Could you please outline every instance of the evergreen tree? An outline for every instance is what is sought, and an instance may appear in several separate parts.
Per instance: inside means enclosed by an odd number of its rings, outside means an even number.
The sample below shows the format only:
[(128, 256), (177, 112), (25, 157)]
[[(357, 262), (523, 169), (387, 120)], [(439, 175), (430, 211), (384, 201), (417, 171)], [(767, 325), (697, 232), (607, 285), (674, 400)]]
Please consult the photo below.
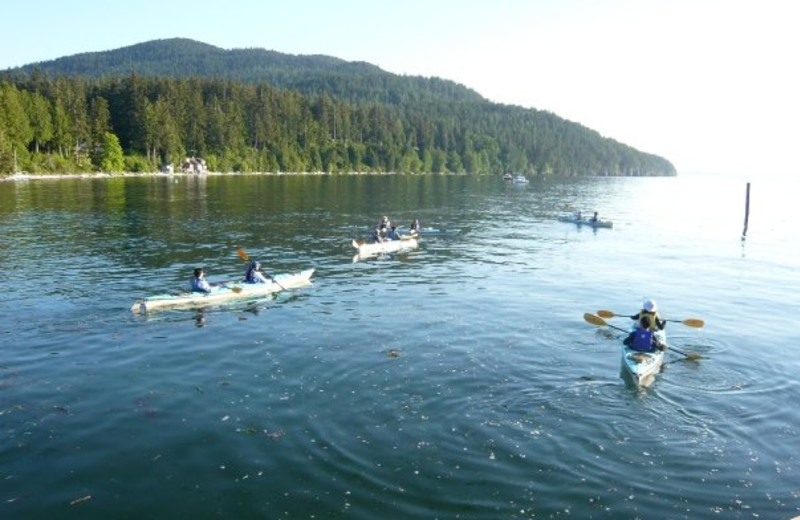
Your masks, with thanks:
[(125, 161), (122, 147), (117, 136), (109, 131), (104, 133), (101, 148), (102, 152), (99, 166), (101, 171), (110, 173), (123, 171)]

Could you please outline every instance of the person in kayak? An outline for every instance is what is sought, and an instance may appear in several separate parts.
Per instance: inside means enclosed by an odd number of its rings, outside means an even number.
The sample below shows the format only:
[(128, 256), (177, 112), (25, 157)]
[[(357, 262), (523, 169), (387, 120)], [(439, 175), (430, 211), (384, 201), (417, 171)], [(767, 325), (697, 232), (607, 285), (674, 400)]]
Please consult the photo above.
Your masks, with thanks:
[(418, 219), (414, 219), (411, 224), (410, 229), (410, 230), (412, 234), (416, 233), (420, 231), (420, 224)]
[(269, 283), (270, 280), (260, 271), (262, 265), (257, 261), (253, 261), (248, 267), (245, 276), (245, 283)]
[(593, 215), (589, 220), (589, 222), (593, 223), (597, 223), (599, 219), (598, 218), (598, 212), (595, 211)]
[(375, 228), (375, 229), (372, 233), (371, 238), (373, 243), (379, 243), (384, 241), (381, 231), (379, 228)]
[(192, 293), (193, 292), (199, 292), (208, 293), (212, 292), (213, 287), (209, 283), (205, 278), (205, 270), (199, 267), (194, 269), (194, 275), (190, 283)]
[(645, 351), (662, 350), (666, 347), (654, 332), (664, 330), (666, 326), (666, 321), (661, 319), (658, 314), (657, 303), (653, 300), (646, 300), (643, 304), (642, 310), (636, 314), (629, 317), (637, 322), (636, 327), (623, 342), (624, 345), (635, 350)]

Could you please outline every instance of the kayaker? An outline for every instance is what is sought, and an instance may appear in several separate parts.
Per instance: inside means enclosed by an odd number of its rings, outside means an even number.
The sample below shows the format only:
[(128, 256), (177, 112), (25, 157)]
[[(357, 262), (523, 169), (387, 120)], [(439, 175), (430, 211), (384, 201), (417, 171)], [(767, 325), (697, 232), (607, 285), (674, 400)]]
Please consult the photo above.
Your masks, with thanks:
[(576, 211), (574, 215), (576, 220), (579, 221), (583, 219), (582, 214), (583, 213), (579, 210), (580, 211)]
[(391, 224), (387, 216), (385, 215), (384, 215), (379, 223), (378, 227), (381, 231), (385, 231), (388, 232), (391, 228)]
[(197, 292), (210, 293), (213, 288), (208, 282), (205, 278), (205, 270), (199, 267), (194, 269), (194, 275), (190, 283), (192, 293), (193, 292)]
[(593, 215), (589, 220), (592, 223), (597, 223), (599, 219), (598, 218), (598, 212), (595, 211)]
[(373, 242), (378, 243), (382, 242), (385, 240), (382, 236), (381, 231), (379, 228), (375, 228), (371, 236)]
[(260, 272), (261, 266), (260, 262), (254, 260), (248, 267), (245, 276), (245, 283), (269, 283), (270, 280)]
[(646, 351), (651, 351), (655, 349), (662, 350), (666, 347), (659, 339), (655, 332), (666, 329), (666, 321), (660, 319), (656, 302), (648, 299), (643, 303), (642, 310), (636, 314), (629, 317), (637, 322), (635, 329), (623, 342), (623, 344), (635, 350)]
[(666, 321), (659, 318), (657, 303), (653, 300), (647, 299), (649, 300), (644, 301), (642, 308), (637, 314), (630, 316), (631, 319), (638, 321), (640, 326), (644, 323), (644, 328), (654, 331), (659, 330), (663, 330), (666, 326)]
[(418, 232), (420, 229), (420, 224), (418, 219), (414, 219), (411, 224), (410, 227), (411, 232), (414, 233)]

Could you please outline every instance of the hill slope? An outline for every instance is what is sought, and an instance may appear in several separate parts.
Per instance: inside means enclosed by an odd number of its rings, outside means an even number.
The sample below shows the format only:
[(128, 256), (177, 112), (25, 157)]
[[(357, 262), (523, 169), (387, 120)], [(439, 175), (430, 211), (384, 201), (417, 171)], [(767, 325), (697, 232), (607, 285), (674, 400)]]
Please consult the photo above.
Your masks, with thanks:
[(228, 79), (248, 83), (267, 83), (277, 88), (292, 89), (308, 95), (317, 95), (325, 92), (334, 98), (355, 102), (397, 103), (443, 101), (485, 101), (478, 93), (454, 82), (437, 78), (395, 75), (365, 62), (348, 62), (337, 58), (320, 55), (291, 55), (263, 49), (239, 49), (227, 50), (189, 39), (176, 38), (151, 41), (113, 50), (80, 54), (24, 66), (16, 70), (29, 73), (37, 69), (52, 76), (63, 75), (97, 78), (134, 74), (150, 77), (179, 78), (195, 77)]
[(226, 50), (192, 40), (179, 38), (152, 41), (110, 51), (85, 53), (0, 72), (0, 107), (10, 107), (6, 116), (0, 111), (0, 171), (8, 171), (20, 158), (28, 169), (61, 168), (100, 168), (107, 132), (115, 135), (126, 156), (144, 156), (152, 168), (164, 162), (176, 162), (190, 152), (214, 158), (215, 167), (259, 171), (388, 171), (498, 173), (509, 171), (538, 174), (571, 175), (675, 175), (675, 168), (667, 159), (637, 150), (549, 112), (489, 102), (473, 90), (449, 80), (390, 74), (371, 64), (318, 55), (296, 56), (260, 49)]

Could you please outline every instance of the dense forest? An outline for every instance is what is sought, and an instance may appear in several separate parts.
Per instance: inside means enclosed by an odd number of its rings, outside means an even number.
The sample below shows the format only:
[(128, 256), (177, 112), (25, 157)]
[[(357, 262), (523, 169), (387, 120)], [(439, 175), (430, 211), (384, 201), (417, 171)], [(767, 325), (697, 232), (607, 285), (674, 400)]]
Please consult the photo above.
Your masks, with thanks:
[(441, 79), (393, 75), (371, 65), (322, 56), (293, 56), (257, 49), (227, 51), (191, 40), (175, 39), (149, 42), (113, 51), (82, 54), (0, 73), (0, 173), (155, 171), (167, 164), (179, 165), (188, 157), (203, 157), (211, 171), (272, 172), (410, 172), (497, 173), (510, 172), (562, 175), (675, 175), (675, 169), (666, 159), (639, 151), (548, 112), (492, 103), (466, 87)]

